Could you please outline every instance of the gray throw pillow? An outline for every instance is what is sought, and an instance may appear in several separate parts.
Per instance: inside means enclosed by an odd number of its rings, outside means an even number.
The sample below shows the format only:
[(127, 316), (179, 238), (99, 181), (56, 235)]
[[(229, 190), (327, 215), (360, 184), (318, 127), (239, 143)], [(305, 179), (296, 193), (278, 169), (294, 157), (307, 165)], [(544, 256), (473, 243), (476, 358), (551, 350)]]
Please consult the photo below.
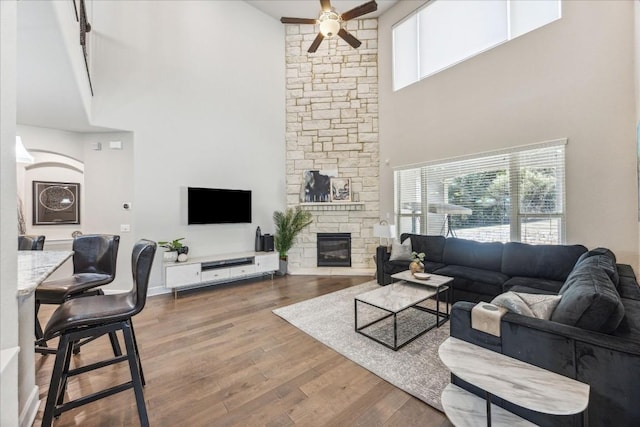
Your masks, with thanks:
[(503, 307), (509, 311), (514, 313), (546, 320), (550, 319), (553, 312), (561, 299), (561, 295), (553, 295), (535, 294), (512, 292), (510, 291), (497, 296), (492, 302), (495, 305)]
[(407, 238), (402, 244), (398, 241), (393, 241), (392, 245), (390, 257), (390, 261), (410, 261), (412, 252), (413, 252), (410, 238)]

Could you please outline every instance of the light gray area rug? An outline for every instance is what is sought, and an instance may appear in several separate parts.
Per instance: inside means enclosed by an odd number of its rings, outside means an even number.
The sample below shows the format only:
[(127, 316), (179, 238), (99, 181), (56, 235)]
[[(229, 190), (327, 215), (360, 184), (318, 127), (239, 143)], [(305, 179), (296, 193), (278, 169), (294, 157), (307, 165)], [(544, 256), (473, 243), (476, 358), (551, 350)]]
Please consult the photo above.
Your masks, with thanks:
[(354, 331), (354, 297), (360, 294), (379, 287), (374, 280), (366, 283), (274, 310), (274, 313), (319, 341), (385, 380), (428, 404), (442, 411), (440, 395), (450, 380), (450, 373), (438, 357), (438, 347), (449, 335), (449, 323), (433, 329), (396, 352)]

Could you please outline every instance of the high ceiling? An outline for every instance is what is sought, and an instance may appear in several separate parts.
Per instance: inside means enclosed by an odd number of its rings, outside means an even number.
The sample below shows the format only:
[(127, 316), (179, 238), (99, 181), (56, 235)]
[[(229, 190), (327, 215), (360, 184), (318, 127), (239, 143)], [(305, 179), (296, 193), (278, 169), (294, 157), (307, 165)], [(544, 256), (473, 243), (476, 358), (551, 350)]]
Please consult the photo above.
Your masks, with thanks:
[[(86, 76), (76, 76), (65, 47), (64, 37), (60, 31), (52, 2), (23, 1), (18, 3), (17, 104), (17, 123), (80, 132), (103, 131), (108, 130), (90, 125), (83, 102), (83, 94)], [(251, 5), (278, 20), (282, 16), (309, 18), (316, 18), (320, 11), (320, 0), (278, 0), (274, 1), (256, 0), (246, 0)], [(338, 12), (343, 13), (368, 1), (364, 0), (349, 1), (345, 0), (332, 0), (331, 4)], [(377, 0), (378, 10), (365, 16), (376, 17), (393, 5), (398, 0)], [(71, 7), (68, 13), (74, 13)]]
[[(244, 0), (248, 3), (267, 14), (277, 19), (282, 17), (315, 18), (319, 15), (320, 9), (320, 4), (319, 0), (277, 0), (273, 1), (255, 0)], [(354, 1), (348, 0), (331, 0), (331, 4), (338, 12), (343, 13), (368, 1), (369, 0), (358, 0)], [(378, 10), (363, 17), (363, 18), (378, 17), (399, 0), (377, 0)]]

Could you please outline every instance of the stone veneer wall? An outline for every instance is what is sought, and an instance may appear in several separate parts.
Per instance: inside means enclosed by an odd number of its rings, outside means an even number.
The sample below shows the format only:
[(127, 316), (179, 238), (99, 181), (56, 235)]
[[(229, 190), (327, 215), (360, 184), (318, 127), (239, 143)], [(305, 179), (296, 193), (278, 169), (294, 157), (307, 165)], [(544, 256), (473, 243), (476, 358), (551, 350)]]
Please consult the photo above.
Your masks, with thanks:
[(373, 225), (379, 222), (379, 173), (377, 19), (360, 19), (346, 22), (346, 29), (363, 43), (355, 50), (340, 38), (324, 39), (316, 53), (310, 54), (306, 51), (316, 36), (318, 27), (311, 25), (286, 25), (286, 162), (287, 206), (294, 207), (299, 205), (304, 170), (336, 170), (339, 177), (350, 178), (354, 200), (364, 203), (362, 210), (312, 210), (314, 222), (304, 230), (289, 254), (289, 268), (294, 274), (316, 269), (316, 233), (321, 232), (350, 232), (352, 240), (352, 270), (343, 268), (346, 275), (360, 269), (374, 267), (373, 256), (379, 240), (373, 236)]

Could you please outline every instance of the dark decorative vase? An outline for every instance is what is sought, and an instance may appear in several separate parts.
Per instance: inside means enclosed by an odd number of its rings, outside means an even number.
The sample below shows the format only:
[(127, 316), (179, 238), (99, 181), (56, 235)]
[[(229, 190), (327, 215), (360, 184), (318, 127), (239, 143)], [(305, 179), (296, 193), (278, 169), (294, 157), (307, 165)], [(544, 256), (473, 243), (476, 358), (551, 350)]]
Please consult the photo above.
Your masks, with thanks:
[(183, 254), (188, 254), (189, 250), (189, 247), (187, 246), (182, 246), (182, 247), (177, 249), (177, 251), (178, 255)]
[(259, 252), (263, 251), (263, 242), (261, 230), (259, 226), (258, 226), (256, 231), (255, 240), (255, 252)]

